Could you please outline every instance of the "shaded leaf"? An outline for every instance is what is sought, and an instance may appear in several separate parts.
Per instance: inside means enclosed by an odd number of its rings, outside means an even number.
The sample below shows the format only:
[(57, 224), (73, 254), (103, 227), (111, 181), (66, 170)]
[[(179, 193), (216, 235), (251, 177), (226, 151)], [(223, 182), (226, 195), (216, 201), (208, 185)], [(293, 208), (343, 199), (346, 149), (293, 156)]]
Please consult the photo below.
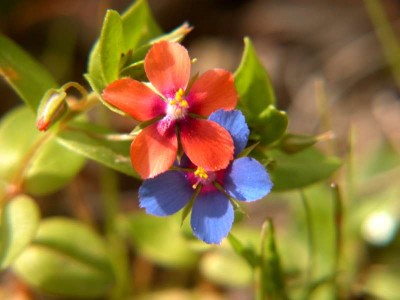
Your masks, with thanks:
[(341, 161), (339, 158), (332, 156), (326, 156), (314, 148), (309, 148), (305, 150), (292, 155), (286, 154), (278, 150), (272, 150), (263, 154), (264, 160), (273, 161), (275, 167), (270, 172), (271, 178), (274, 185), (274, 190), (277, 191), (287, 190), (301, 188), (328, 178), (341, 166)]
[(6, 37), (0, 34), (0, 74), (18, 94), (21, 98), (35, 113), (42, 97), (48, 89), (58, 86), (57, 84), (50, 74), (37, 62), (28, 54), (12, 41)]
[(34, 201), (29, 197), (24, 195), (20, 195), (7, 202), (3, 208), (0, 218), (0, 269), (3, 269), (9, 266), (32, 240), (36, 233), (40, 218), (40, 212)]
[(47, 219), (40, 224), (36, 237), (31, 245), (18, 257), (13, 266), (14, 271), (24, 280), (29, 284), (45, 292), (68, 297), (96, 297), (104, 295), (108, 291), (114, 280), (105, 244), (101, 237), (89, 227), (86, 224), (60, 217)]

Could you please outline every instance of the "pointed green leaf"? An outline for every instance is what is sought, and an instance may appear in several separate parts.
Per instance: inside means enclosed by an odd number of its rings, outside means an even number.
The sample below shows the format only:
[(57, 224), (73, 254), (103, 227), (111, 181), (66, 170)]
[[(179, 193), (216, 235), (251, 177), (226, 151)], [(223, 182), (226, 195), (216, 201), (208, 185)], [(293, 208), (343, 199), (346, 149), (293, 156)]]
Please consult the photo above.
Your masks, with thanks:
[(185, 239), (183, 231), (180, 225), (179, 215), (177, 213), (174, 217), (158, 218), (141, 213), (136, 213), (123, 220), (124, 222), (123, 226), (128, 238), (132, 243), (135, 249), (143, 256), (161, 265), (172, 267), (189, 267), (195, 264), (198, 256), (190, 249), (188, 240)]
[(0, 269), (3, 269), (9, 266), (32, 240), (36, 233), (40, 218), (40, 213), (34, 201), (29, 196), (21, 195), (10, 200), (3, 208), (0, 218)]
[(105, 243), (100, 236), (84, 223), (79, 222), (60, 217), (47, 219), (41, 223), (36, 236), (32, 244), (18, 257), (13, 266), (14, 272), (30, 285), (42, 291), (66, 297), (71, 297), (90, 298), (102, 296), (109, 290), (114, 280), (109, 258), (107, 252)]
[(306, 150), (290, 155), (284, 153), (278, 150), (272, 150), (265, 153), (265, 157), (269, 160), (274, 161), (275, 168), (269, 172), (274, 186), (273, 190), (278, 191), (302, 188), (309, 185), (329, 178), (341, 165), (341, 161), (339, 158), (332, 156), (326, 156), (314, 148), (307, 148)]
[(0, 34), (0, 76), (4, 78), (17, 93), (21, 98), (35, 113), (42, 97), (48, 89), (58, 86), (57, 84), (50, 74), (37, 62), (28, 54), (12, 41), (6, 37)]
[(10, 182), (18, 178), (22, 178), (24, 190), (35, 195), (44, 195), (55, 191), (59, 189), (69, 182), (82, 168), (85, 161), (83, 157), (74, 153), (58, 144), (52, 132), (39, 132), (36, 128), (36, 122), (34, 114), (26, 107), (19, 107), (12, 111), (4, 118), (0, 124), (0, 178)]
[(131, 141), (116, 141), (107, 139), (106, 134), (112, 133), (110, 131), (104, 128), (90, 124), (79, 122), (70, 123), (71, 126), (58, 134), (58, 140), (60, 144), (77, 153), (120, 172), (132, 176), (139, 178), (139, 175), (133, 170), (129, 154)]
[(248, 37), (244, 39), (245, 47), (241, 62), (235, 73), (235, 82), (240, 98), (238, 105), (239, 108), (242, 109), (247, 118), (250, 123), (254, 120), (270, 105), (275, 103), (275, 96), (271, 81), (267, 72), (258, 58), (251, 41)]
[(121, 56), (123, 51), (123, 36), (122, 21), (120, 16), (117, 11), (112, 10), (108, 10), (105, 19), (100, 38), (99, 47), (99, 51), (101, 68), (104, 79), (106, 84), (110, 83), (117, 79), (118, 79), (119, 69)]
[(306, 135), (290, 134), (286, 134), (282, 139), (279, 144), (279, 148), (286, 153), (291, 154), (295, 154), (293, 153), (299, 152), (313, 145), (318, 141), (318, 136)]

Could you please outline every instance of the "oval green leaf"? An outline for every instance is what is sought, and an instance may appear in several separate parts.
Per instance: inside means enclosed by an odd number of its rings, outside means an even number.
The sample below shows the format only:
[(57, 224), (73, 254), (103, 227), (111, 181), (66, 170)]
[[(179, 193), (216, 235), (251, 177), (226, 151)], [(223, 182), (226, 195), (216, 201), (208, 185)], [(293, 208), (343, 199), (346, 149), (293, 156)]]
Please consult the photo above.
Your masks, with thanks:
[(40, 218), (40, 213), (34, 201), (29, 197), (24, 195), (20, 195), (6, 203), (1, 213), (0, 220), (0, 269), (3, 269), (9, 266), (33, 239), (36, 233)]
[(136, 213), (123, 220), (122, 225), (134, 247), (140, 254), (158, 264), (170, 267), (189, 267), (194, 265), (197, 259), (197, 255), (190, 249), (188, 240), (184, 237), (184, 233), (180, 225), (179, 215), (165, 218), (159, 218), (141, 213)]
[(0, 124), (0, 177), (9, 182), (23, 174), (23, 187), (25, 191), (35, 195), (44, 195), (55, 191), (61, 188), (66, 184), (80, 171), (83, 166), (85, 161), (83, 157), (59, 145), (54, 137), (54, 133), (50, 132), (41, 133), (37, 130), (35, 124), (35, 115), (26, 107), (19, 107), (12, 111), (4, 118)]
[(256, 140), (261, 142), (259, 143), (263, 145), (268, 145), (280, 139), (284, 134), (286, 130), (288, 123), (288, 119), (287, 114), (283, 111), (276, 109), (274, 105), (269, 105), (257, 118), (250, 123), (250, 126), (252, 130), (252, 134), (258, 137)]
[(106, 294), (114, 281), (113, 274), (105, 243), (99, 235), (84, 223), (64, 218), (51, 218), (42, 222), (38, 230), (37, 235), (32, 244), (18, 257), (13, 266), (14, 271), (25, 281), (32, 286), (46, 292), (67, 297), (76, 297), (87, 298), (98, 297)]
[(57, 84), (50, 74), (37, 62), (28, 54), (11, 40), (0, 34), (0, 75), (5, 79), (21, 98), (35, 113), (42, 97), (48, 89), (58, 86)]
[(268, 151), (264, 154), (270, 161), (274, 161), (275, 168), (270, 171), (271, 178), (274, 185), (274, 191), (279, 191), (288, 190), (305, 187), (312, 184), (329, 178), (341, 165), (341, 161), (339, 158), (332, 156), (327, 156), (323, 154), (315, 148), (308, 148), (303, 151), (290, 155), (277, 150)]

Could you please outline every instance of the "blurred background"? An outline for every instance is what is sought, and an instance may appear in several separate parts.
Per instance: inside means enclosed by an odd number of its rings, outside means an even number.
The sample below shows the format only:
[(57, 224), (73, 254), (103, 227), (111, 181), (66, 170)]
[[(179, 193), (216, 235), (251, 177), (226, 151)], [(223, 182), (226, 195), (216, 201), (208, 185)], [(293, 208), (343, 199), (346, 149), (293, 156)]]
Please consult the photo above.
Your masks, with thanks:
[[(400, 52), (394, 53), (395, 45), (388, 50), (373, 24), (374, 12), (367, 9), (364, 1), (354, 0), (148, 0), (156, 20), (166, 32), (187, 21), (194, 29), (183, 43), (198, 60), (193, 69), (201, 72), (216, 67), (235, 71), (242, 55), (244, 35), (250, 37), (261, 60), (271, 76), (278, 99), (278, 107), (289, 114), (289, 132), (314, 135), (332, 131), (335, 138), (318, 145), (326, 152), (342, 157), (347, 164), (337, 176), (346, 191), (346, 213), (349, 238), (347, 259), (352, 261), (343, 280), (347, 289), (344, 299), (400, 299), (400, 251), (398, 227), (400, 216), (399, 160), (400, 142), (400, 77), (396, 75), (400, 62)], [(86, 71), (87, 57), (99, 33), (106, 9), (111, 8), (121, 13), (131, 4), (131, 0), (0, 0), (0, 31), (12, 39), (44, 65), (61, 84), (68, 81), (75, 81), (89, 87), (82, 75)], [(164, 299), (192, 299), (194, 290), (196, 297), (211, 299), (251, 299), (251, 292), (246, 271), (239, 266), (236, 270), (241, 276), (227, 280), (212, 272), (219, 252), (210, 252), (193, 268), (171, 268), (133, 248), (133, 283), (138, 291), (149, 292), (169, 290)], [(276, 223), (284, 267), (294, 279), (301, 270), (295, 257), (305, 251), (304, 221), (298, 194), (282, 193), (273, 195), (247, 208), (248, 216), (244, 221), (247, 227), (259, 228), (267, 216), (272, 217)], [(69, 215), (92, 219), (96, 223), (102, 223), (101, 211), (97, 203), (98, 194), (95, 165), (89, 164), (67, 190), (62, 191), (51, 197), (40, 199), (43, 215)], [(9, 273), (0, 277), (0, 299), (53, 299), (27, 287)], [(120, 175), (121, 195), (121, 207), (127, 210), (137, 211), (137, 188), (141, 182)], [(319, 201), (315, 208), (316, 224), (324, 227), (330, 206), (326, 206), (326, 185), (317, 185), (307, 191), (309, 199)], [(381, 1), (391, 27), (400, 40), (400, 1)], [(20, 103), (18, 96), (0, 79), (1, 115)], [(132, 122), (116, 116), (113, 124), (120, 131), (128, 132), (132, 130)], [(84, 196), (82, 200), (71, 203), (65, 199), (76, 194)], [(323, 264), (327, 258), (321, 253), (317, 259)], [(330, 245), (321, 244), (321, 252)], [(87, 217), (87, 211), (91, 211), (92, 217)]]

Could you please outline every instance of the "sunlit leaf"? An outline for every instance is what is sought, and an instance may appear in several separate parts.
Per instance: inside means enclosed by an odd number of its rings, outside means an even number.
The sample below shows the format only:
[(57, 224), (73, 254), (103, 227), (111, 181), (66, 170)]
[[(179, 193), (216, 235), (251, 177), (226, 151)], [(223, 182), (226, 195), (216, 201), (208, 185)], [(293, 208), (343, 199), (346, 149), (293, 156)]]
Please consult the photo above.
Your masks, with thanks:
[(64, 218), (53, 218), (43, 221), (40, 225), (36, 237), (31, 245), (18, 257), (13, 266), (14, 272), (30, 285), (42, 291), (67, 297), (73, 297), (90, 298), (104, 295), (109, 289), (114, 281), (105, 243), (98, 234), (85, 224)]
[(83, 157), (74, 153), (58, 144), (52, 132), (48, 132), (42, 133), (37, 130), (35, 124), (35, 115), (26, 107), (20, 107), (10, 112), (0, 123), (0, 177), (9, 182), (16, 180), (21, 183), (25, 191), (35, 195), (44, 195), (58, 190), (71, 180), (82, 168), (85, 161)]
[(188, 267), (193, 265), (197, 259), (197, 255), (189, 248), (189, 242), (185, 239), (183, 231), (180, 225), (179, 214), (174, 217), (161, 218), (139, 213), (131, 215), (123, 221), (125, 230), (135, 249), (143, 256), (158, 264), (173, 267)]
[(118, 78), (119, 70), (120, 60), (123, 50), (123, 33), (121, 17), (117, 12), (112, 10), (108, 10), (105, 19), (100, 38), (99, 47), (99, 51), (101, 68), (104, 79), (106, 84), (110, 83)]
[(33, 200), (29, 196), (21, 195), (9, 200), (3, 208), (0, 218), (0, 269), (3, 269), (9, 266), (31, 241), (34, 237), (39, 224), (40, 216), (39, 210)]
[(107, 139), (106, 134), (111, 133), (109, 130), (93, 125), (85, 123), (71, 123), (69, 127), (61, 132), (58, 136), (59, 143), (71, 150), (85, 157), (93, 160), (99, 163), (130, 176), (139, 177), (139, 175), (133, 170), (130, 159), (130, 153), (129, 155), (131, 141), (117, 141)]
[(240, 98), (238, 105), (239, 108), (242, 109), (247, 119), (251, 122), (257, 118), (268, 106), (275, 103), (275, 94), (268, 74), (257, 56), (257, 55), (250, 39), (248, 38), (244, 38), (245, 47), (241, 62), (235, 73), (235, 82)]
[(28, 54), (12, 41), (6, 37), (0, 34), (0, 76), (4, 78), (17, 93), (21, 98), (35, 113), (42, 97), (47, 90), (58, 85), (57, 84), (50, 74), (37, 62)]

